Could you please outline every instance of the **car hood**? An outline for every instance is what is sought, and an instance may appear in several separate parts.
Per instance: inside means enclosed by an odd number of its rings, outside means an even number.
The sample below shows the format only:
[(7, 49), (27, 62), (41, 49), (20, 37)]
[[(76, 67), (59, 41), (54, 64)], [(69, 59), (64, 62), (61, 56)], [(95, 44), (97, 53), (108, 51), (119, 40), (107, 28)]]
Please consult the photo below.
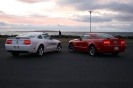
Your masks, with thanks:
[(61, 42), (59, 40), (53, 39), (53, 41), (57, 42)]
[(79, 41), (79, 39), (74, 39), (72, 40), (68, 41), (70, 42), (75, 41)]

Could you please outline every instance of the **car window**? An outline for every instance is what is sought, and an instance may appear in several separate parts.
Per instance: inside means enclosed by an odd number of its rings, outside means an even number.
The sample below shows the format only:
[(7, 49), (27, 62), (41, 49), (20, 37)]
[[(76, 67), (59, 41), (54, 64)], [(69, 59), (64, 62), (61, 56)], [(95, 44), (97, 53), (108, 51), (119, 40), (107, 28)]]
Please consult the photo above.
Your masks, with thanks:
[(33, 37), (37, 36), (37, 34), (28, 33), (22, 34), (21, 34), (15, 37), (24, 37), (35, 38)]
[(84, 35), (81, 37), (84, 41), (84, 39), (89, 39), (90, 37), (90, 35)]
[(42, 39), (43, 38), (40, 34), (38, 37), (38, 39)]
[(104, 38), (116, 38), (114, 36), (107, 34), (102, 33), (100, 34), (96, 34), (98, 37), (103, 39)]
[(48, 39), (51, 40), (51, 37), (49, 35), (45, 34), (43, 34), (44, 39)]
[(95, 36), (91, 36), (91, 39), (96, 39), (96, 37)]

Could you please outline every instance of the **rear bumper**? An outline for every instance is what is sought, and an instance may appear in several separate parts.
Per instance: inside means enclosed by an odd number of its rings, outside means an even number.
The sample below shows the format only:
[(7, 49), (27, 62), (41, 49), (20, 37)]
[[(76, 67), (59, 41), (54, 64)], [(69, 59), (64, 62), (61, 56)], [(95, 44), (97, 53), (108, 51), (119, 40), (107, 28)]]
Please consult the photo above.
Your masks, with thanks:
[(29, 53), (29, 51), (17, 51), (11, 50), (7, 50), (7, 52), (13, 52), (24, 53)]
[[(101, 48), (97, 48), (98, 52), (106, 52), (110, 53), (115, 52), (124, 52), (126, 48), (126, 46), (104, 46)], [(118, 49), (115, 49), (116, 48)]]
[[(29, 45), (5, 45), (6, 51), (9, 52), (14, 52), (27, 53), (36, 53), (36, 49), (35, 51), (34, 48), (33, 48)], [(18, 46), (19, 48), (18, 49), (14, 49), (14, 46)]]

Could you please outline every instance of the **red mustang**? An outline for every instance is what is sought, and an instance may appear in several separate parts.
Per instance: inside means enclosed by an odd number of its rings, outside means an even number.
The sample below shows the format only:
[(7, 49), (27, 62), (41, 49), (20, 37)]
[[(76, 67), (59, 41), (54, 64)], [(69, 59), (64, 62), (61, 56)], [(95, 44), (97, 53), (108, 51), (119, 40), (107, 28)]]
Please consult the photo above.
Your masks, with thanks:
[(126, 44), (124, 40), (125, 39), (116, 38), (113, 36), (108, 34), (102, 33), (88, 33), (84, 35), (78, 39), (71, 40), (70, 39), (68, 48), (70, 52), (79, 51), (83, 51), (91, 53), (89, 54), (93, 56), (94, 56), (98, 54), (99, 53), (111, 53), (113, 55), (118, 55), (120, 51), (121, 52), (124, 52), (126, 48)]

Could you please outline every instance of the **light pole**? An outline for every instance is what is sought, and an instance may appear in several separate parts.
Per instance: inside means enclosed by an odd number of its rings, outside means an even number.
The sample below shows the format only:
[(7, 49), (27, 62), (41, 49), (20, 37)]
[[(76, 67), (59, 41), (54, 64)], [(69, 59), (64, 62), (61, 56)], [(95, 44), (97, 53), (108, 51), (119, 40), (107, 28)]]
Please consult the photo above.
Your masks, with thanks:
[(92, 11), (88, 11), (90, 12), (90, 34), (91, 32), (91, 15)]

